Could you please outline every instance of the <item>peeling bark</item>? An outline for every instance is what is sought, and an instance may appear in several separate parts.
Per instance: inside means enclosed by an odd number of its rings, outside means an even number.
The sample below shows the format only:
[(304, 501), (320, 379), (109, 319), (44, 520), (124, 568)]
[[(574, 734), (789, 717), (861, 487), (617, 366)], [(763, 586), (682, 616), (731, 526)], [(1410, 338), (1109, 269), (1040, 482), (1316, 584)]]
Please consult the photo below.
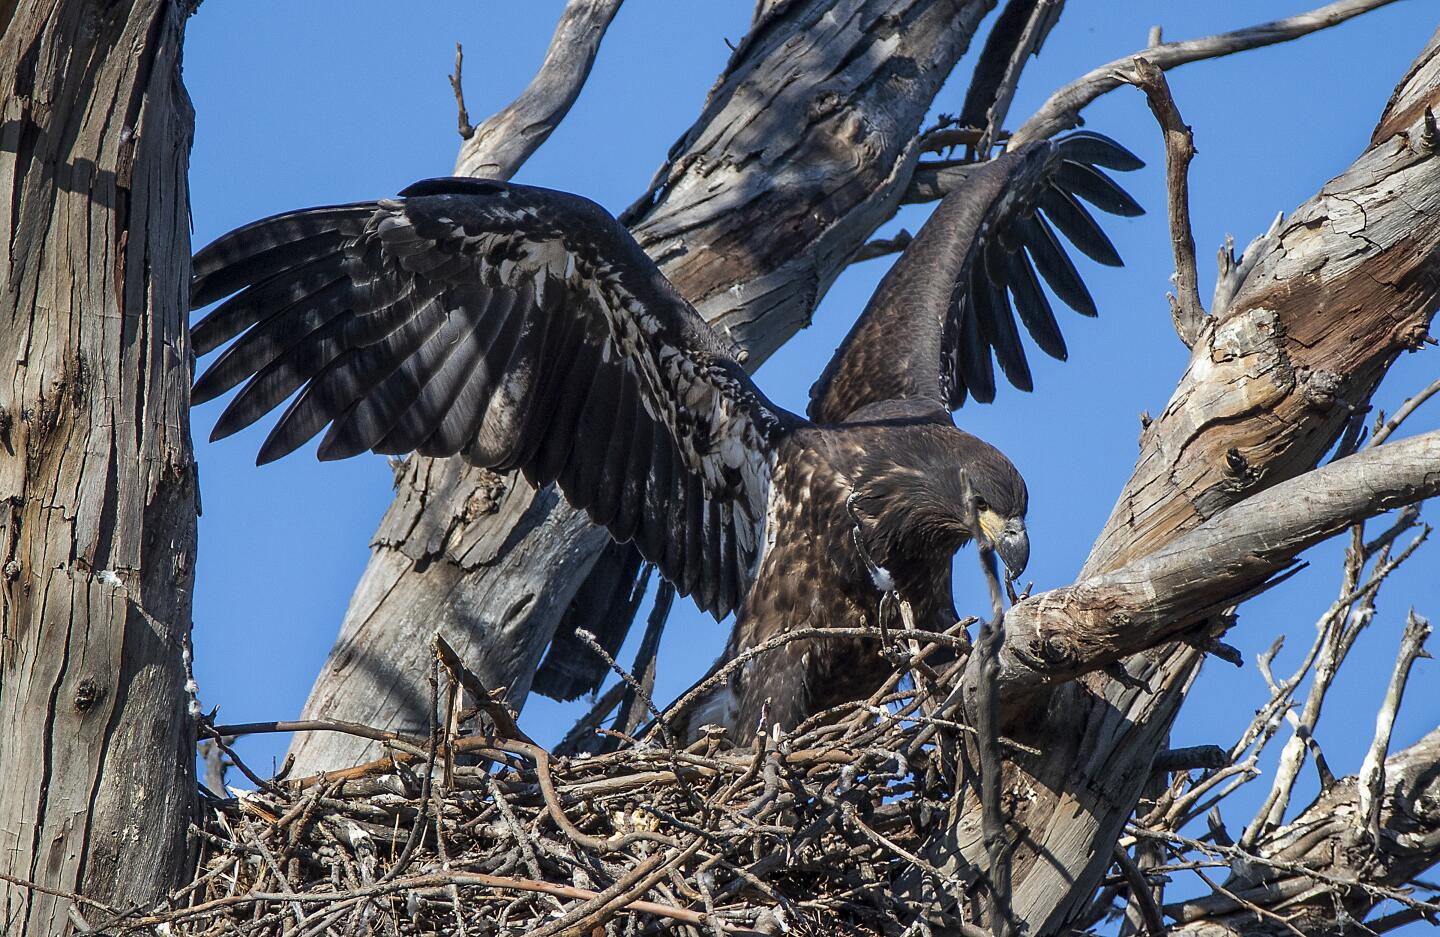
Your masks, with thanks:
[[(1420, 344), (1440, 298), (1440, 155), (1424, 139), (1423, 109), (1440, 104), (1440, 40), (1436, 34), (1397, 88), (1367, 150), (1255, 249), (1261, 252), (1224, 316), (1198, 345), (1171, 401), (1143, 435), (1137, 466), (1082, 572), (1082, 579), (1107, 573), (1166, 548), (1229, 506), (1314, 467), (1332, 446), (1352, 413), (1364, 407), (1395, 356)], [(1123, 680), (1091, 674), (1013, 709), (1007, 735), (1045, 750), (1043, 759), (1017, 755), (1008, 778), (1012, 829), (1022, 831), (1014, 860), (1014, 913), (1034, 933), (1053, 933), (1083, 910), (1110, 859), (1114, 841), (1137, 799), (1202, 654), (1189, 646), (1165, 645), (1125, 660)], [(986, 861), (977, 810), (966, 810), (949, 832), (936, 840), (930, 856), (942, 869), (974, 875)]]
[[(194, 797), (194, 726), (187, 714), (183, 649), (188, 646), (197, 503), (188, 414), (190, 355), (186, 325), (189, 248), (187, 166), (194, 115), (178, 75), (187, 4), (162, 0), (110, 3), (21, 3), (10, 10), (0, 49), (0, 191), (0, 355), (12, 377), (0, 389), (0, 868), (8, 875), (113, 906), (153, 903), (188, 877), (186, 827)], [(0, 880), (0, 921), (6, 932), (35, 936), (70, 932), (70, 915), (103, 911)]]

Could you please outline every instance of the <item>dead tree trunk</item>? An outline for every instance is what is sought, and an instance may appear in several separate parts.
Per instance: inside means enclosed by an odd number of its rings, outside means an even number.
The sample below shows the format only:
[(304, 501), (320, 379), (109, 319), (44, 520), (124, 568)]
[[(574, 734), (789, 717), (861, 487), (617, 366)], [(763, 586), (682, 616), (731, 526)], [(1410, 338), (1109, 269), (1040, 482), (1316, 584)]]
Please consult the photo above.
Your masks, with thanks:
[[(36, 936), (66, 933), (86, 919), (98, 924), (111, 908), (154, 903), (188, 877), (186, 828), (194, 800), (194, 725), (187, 713), (185, 652), (189, 639), (197, 503), (188, 414), (190, 355), (185, 325), (189, 260), (187, 165), (194, 117), (178, 74), (188, 3), (164, 1), (22, 3), (0, 7), (0, 97), (4, 110), (0, 136), (0, 316), (0, 356), (13, 376), (0, 390), (0, 858), (0, 932)], [(90, 900), (73, 903), (53, 893), (78, 893)]]
[[(812, 1), (769, 7), (737, 49), (695, 124), (678, 143), (651, 190), (626, 214), (633, 233), (672, 281), (722, 333), (749, 352), (749, 366), (756, 366), (810, 319), (817, 302), (857, 249), (893, 211), (910, 182), (920, 150), (917, 135), (924, 113), (995, 0), (845, 0), (841, 3)], [(304, 718), (331, 717), (396, 729), (423, 724), (424, 677), (429, 635), (439, 627), (489, 686), (507, 686), (512, 704), (523, 702), (536, 666), (568, 605), (608, 540), (552, 491), (536, 494), (519, 478), (500, 478), (453, 461), (414, 458), (401, 471), (395, 500), (374, 537), (372, 559), (351, 602), (340, 636), (308, 699)], [(373, 756), (373, 743), (337, 734), (298, 736), (292, 748), (300, 774), (350, 764)], [(461, 168), (483, 163), (462, 147)]]
[[(1397, 87), (1364, 153), (1265, 239), (1251, 246), (1243, 263), (1221, 282), (1217, 295), (1234, 297), (1205, 323), (1185, 374), (1165, 410), (1143, 433), (1138, 463), (1076, 586), (1035, 597), (1010, 612), (999, 674), (1007, 735), (1043, 750), (1043, 757), (1018, 756), (1006, 766), (1010, 832), (1014, 839), (1012, 912), (1028, 933), (1053, 933), (1083, 910), (1110, 860), (1121, 826), (1132, 811), (1203, 652), (1186, 643), (1154, 645), (1129, 627), (1135, 608), (1103, 586), (1107, 574), (1166, 549), (1228, 507), (1314, 467), (1366, 403), (1397, 354), (1420, 347), (1440, 297), (1440, 158), (1431, 110), (1440, 105), (1440, 36), (1437, 32)], [(937, 838), (930, 857), (945, 870), (972, 877), (987, 865), (979, 808), (965, 810), (947, 836)], [(1106, 662), (1075, 629), (1093, 628), (1101, 643), (1117, 635), (1132, 641), (1121, 664), (1126, 672), (1120, 680), (1097, 671)], [(1228, 569), (1215, 571), (1219, 600), (1239, 598)], [(1051, 689), (1045, 671), (1085, 676)], [(972, 665), (965, 677), (972, 691), (980, 673)], [(1068, 621), (1072, 634), (1041, 625)]]

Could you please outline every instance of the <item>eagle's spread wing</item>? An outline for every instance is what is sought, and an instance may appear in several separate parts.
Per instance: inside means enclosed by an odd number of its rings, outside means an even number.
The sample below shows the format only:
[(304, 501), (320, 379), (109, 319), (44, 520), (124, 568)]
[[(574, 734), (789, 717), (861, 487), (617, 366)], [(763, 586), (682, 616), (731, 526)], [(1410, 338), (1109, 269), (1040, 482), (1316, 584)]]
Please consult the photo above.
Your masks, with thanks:
[(365, 452), (464, 455), (476, 464), (501, 470), (519, 467), (534, 484), (556, 481), (569, 500), (622, 542), (630, 541), (674, 583), (719, 617), (736, 606), (744, 594), (761, 541), (774, 444), (796, 418), (765, 401), (725, 346), (617, 222), (590, 200), (542, 189), (473, 179), (438, 179), (413, 185), (398, 199), (300, 211), (262, 220), (224, 236), (195, 256), (191, 301), (196, 308), (235, 293), (194, 327), (194, 345), (201, 356), (236, 338), (195, 383), (194, 402), (203, 402), (247, 382), (222, 413), (213, 436), (218, 439), (249, 425), (299, 390), (259, 451), (259, 463), (286, 455), (328, 426), (318, 454), (328, 460)]
[(1031, 377), (1011, 306), (1040, 349), (1057, 358), (1066, 358), (1065, 342), (1036, 274), (1037, 269), (1057, 297), (1084, 315), (1096, 315), (1094, 302), (1055, 233), (1057, 229), (1095, 262), (1118, 267), (1122, 260), (1080, 199), (1115, 215), (1138, 215), (1143, 209), (1099, 168), (1134, 170), (1143, 165), (1137, 157), (1103, 135), (1081, 131), (1058, 140), (1034, 142), (979, 166), (942, 202), (880, 284), (866, 308), (811, 391), (810, 416), (818, 422), (838, 422), (861, 407), (884, 399), (935, 399), (954, 410), (969, 395), (982, 402), (992, 400), (996, 389), (991, 353), (1013, 385), (1030, 391)]

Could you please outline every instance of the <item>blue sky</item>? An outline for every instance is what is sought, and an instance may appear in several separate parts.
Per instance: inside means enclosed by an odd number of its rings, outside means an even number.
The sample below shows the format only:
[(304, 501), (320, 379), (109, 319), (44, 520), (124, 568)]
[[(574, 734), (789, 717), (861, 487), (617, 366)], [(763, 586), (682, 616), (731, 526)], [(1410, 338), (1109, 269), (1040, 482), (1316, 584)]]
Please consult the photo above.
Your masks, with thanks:
[[(538, 65), (562, 2), (435, 2), (417, 5), (367, 0), (208, 0), (189, 24), (184, 76), (197, 112), (191, 183), (195, 246), (243, 223), (285, 209), (389, 195), (416, 179), (450, 172), (459, 142), (448, 82), (456, 40), (464, 43), (466, 103), (476, 123), (522, 91)], [(295, 717), (333, 641), (377, 522), (391, 499), (391, 472), (380, 456), (320, 465), (310, 449), (259, 470), (252, 465), (265, 425), (213, 445), (204, 442), (221, 407), (210, 403), (193, 416), (203, 500), (194, 612), (196, 669), (202, 700), (231, 722)], [(1116, 271), (1077, 261), (1101, 308), (1100, 319), (1062, 318), (1071, 357), (1064, 365), (1031, 351), (1035, 393), (1001, 389), (994, 405), (964, 407), (956, 421), (1010, 454), (1030, 483), (1031, 576), (1038, 591), (1071, 582), (1135, 459), (1140, 411), (1163, 409), (1188, 356), (1173, 333), (1164, 296), (1172, 266), (1163, 209), (1163, 158), (1158, 131), (1140, 93), (1122, 88), (1087, 110), (1088, 125), (1123, 141), (1150, 164), (1121, 180), (1152, 213), (1139, 219), (1102, 219), (1128, 266)], [(1242, 245), (1348, 165), (1364, 145), (1395, 82), (1437, 24), (1433, 2), (1404, 0), (1339, 27), (1286, 45), (1184, 67), (1169, 77), (1199, 150), (1191, 175), (1193, 221), (1205, 299), (1213, 285), (1213, 255), (1227, 231)], [(515, 178), (519, 181), (576, 191), (618, 212), (642, 191), (672, 142), (686, 129), (752, 15), (749, 0), (628, 0), (605, 40), (589, 83), (566, 121)], [(1195, 37), (1299, 12), (1314, 0), (1072, 0), (1040, 58), (1028, 67), (1011, 112), (1017, 125), (1052, 89), (1092, 67), (1143, 46), (1150, 25), (1162, 23), (1167, 40)], [(1394, 580), (1331, 697), (1317, 736), (1337, 774), (1355, 772), (1367, 746), (1408, 605), (1440, 617), (1439, 547), (1425, 547)], [(852, 266), (830, 290), (811, 326), (765, 364), (757, 380), (776, 403), (802, 410), (807, 390), (884, 271), (885, 260)], [(1251, 660), (1281, 632), (1291, 636), (1277, 669), (1284, 673), (1309, 643), (1315, 618), (1337, 595), (1340, 550), (1333, 543), (1311, 551), (1311, 567), (1280, 590), (1246, 606), (1230, 638)], [(1267, 695), (1253, 664), (1241, 670), (1208, 662), (1175, 729), (1173, 744), (1230, 743)], [(662, 645), (658, 696), (674, 696), (710, 664), (726, 631), (681, 599)], [(1399, 747), (1440, 723), (1435, 662), (1420, 661), (1394, 736)], [(1403, 356), (1376, 402), (1387, 410), (1435, 377), (1439, 351)], [(577, 710), (536, 697), (522, 713), (522, 725), (540, 740), (559, 739)], [(984, 606), (973, 555), (957, 558), (957, 605), (962, 614)], [(284, 753), (282, 737), (244, 739), (241, 754), (262, 769)], [(936, 102), (939, 111), (959, 111), (965, 84), (952, 81)], [(1440, 403), (1414, 417), (1405, 434), (1440, 427)], [(1302, 806), (1316, 790), (1308, 767), (1295, 799)], [(918, 225), (924, 212), (908, 208), (890, 228)]]

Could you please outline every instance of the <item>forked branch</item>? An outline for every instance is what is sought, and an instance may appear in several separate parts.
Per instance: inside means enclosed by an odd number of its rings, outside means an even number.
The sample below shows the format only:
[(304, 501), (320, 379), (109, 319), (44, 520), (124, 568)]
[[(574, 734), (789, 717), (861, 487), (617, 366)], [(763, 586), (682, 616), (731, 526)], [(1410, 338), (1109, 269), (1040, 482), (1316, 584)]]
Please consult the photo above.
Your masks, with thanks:
[(458, 47), (455, 75), (451, 78), (460, 108), (461, 133), (465, 138), (455, 165), (455, 175), (508, 179), (557, 127), (576, 100), (587, 79), (605, 32), (621, 5), (622, 0), (569, 0), (562, 14), (540, 68), (531, 83), (511, 104), (483, 122), (466, 137), (463, 127), (468, 123), (459, 89), (460, 63)]
[(1377, 717), (1376, 731), (1370, 748), (1363, 762), (1358, 781), (1358, 808), (1355, 815), (1356, 822), (1376, 847), (1381, 843), (1381, 808), (1385, 793), (1385, 765), (1396, 715), (1413, 665), (1418, 658), (1429, 656), (1424, 646), (1431, 633), (1431, 624), (1411, 609), (1408, 615), (1392, 677)]

